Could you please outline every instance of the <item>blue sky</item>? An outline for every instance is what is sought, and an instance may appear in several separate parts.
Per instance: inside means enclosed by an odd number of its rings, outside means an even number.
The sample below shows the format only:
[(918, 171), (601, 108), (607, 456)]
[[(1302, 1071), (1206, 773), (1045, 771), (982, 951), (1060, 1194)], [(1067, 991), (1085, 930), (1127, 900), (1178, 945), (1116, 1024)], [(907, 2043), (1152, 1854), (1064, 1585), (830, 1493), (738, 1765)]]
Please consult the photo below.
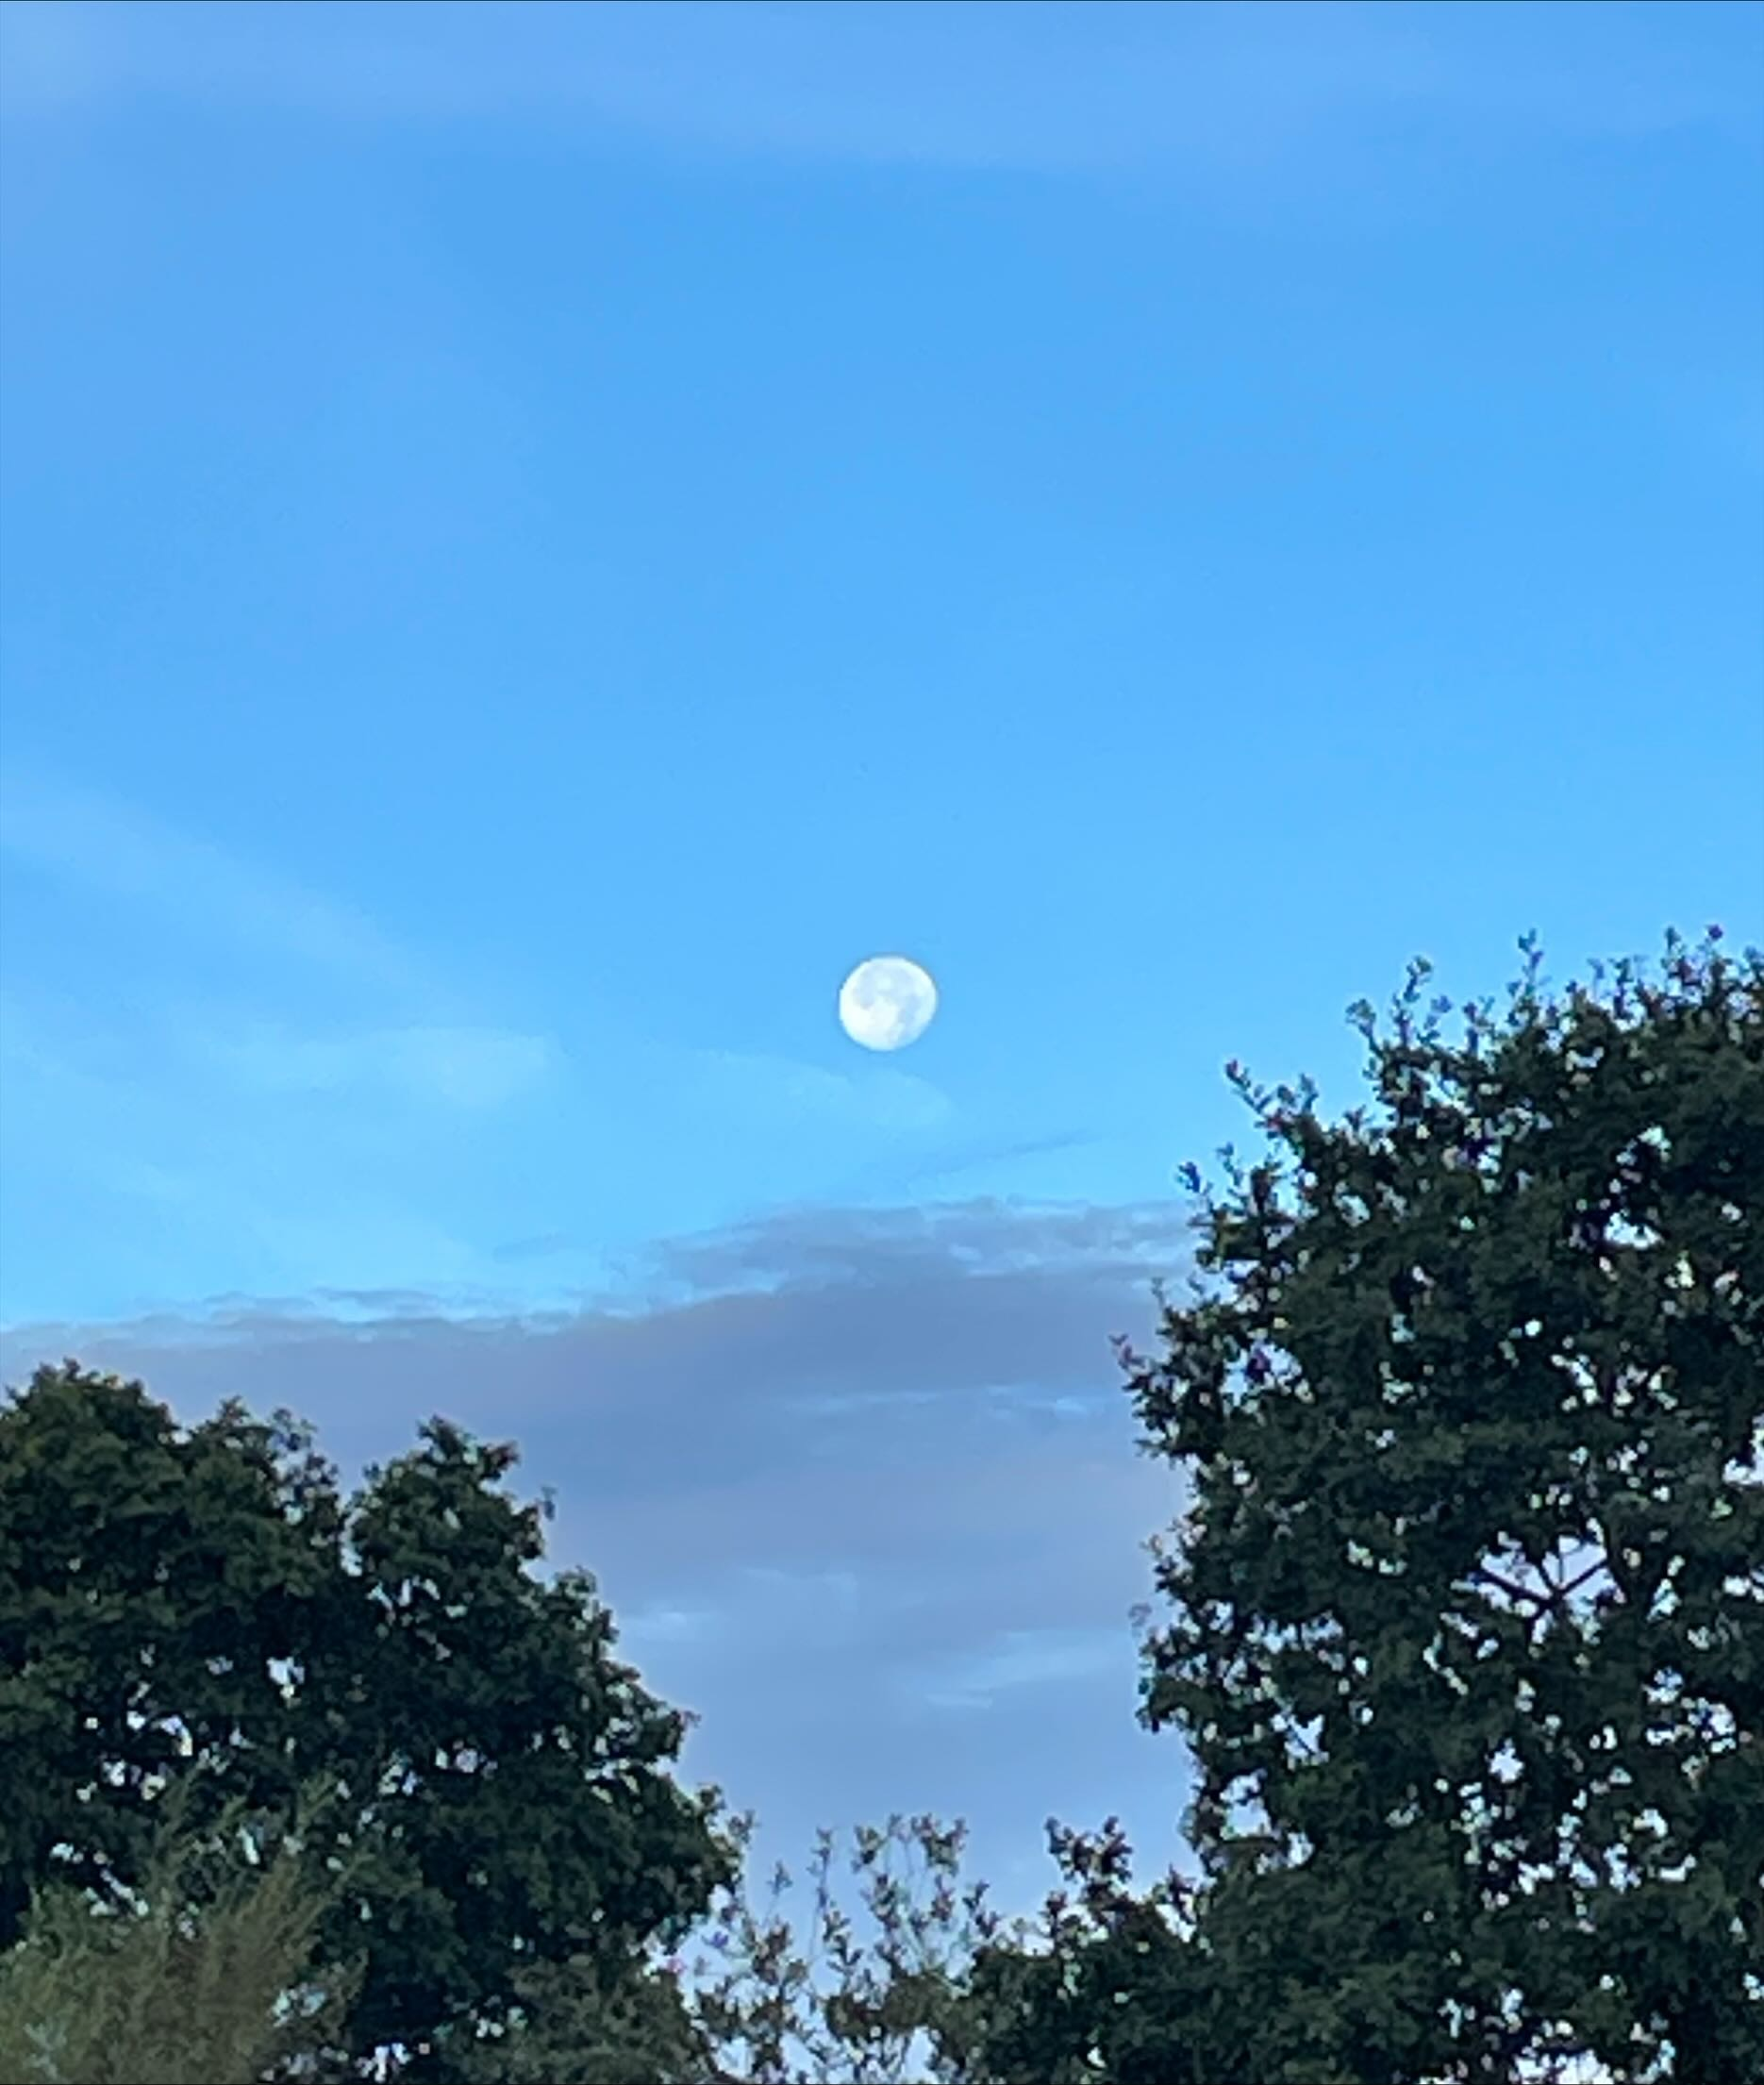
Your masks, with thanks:
[[(1419, 952), (1456, 996), (1499, 991), (1535, 926), (1558, 975), (1714, 921), (1755, 940), (1764, 909), (1764, 600), (1763, 9), (1751, 5), (1268, 6), (102, 6), (12, 4), (0, 18), (1, 687), (0, 1288), (8, 1380), (63, 1350), (134, 1368), (191, 1413), (228, 1389), (306, 1409), (345, 1458), (394, 1452), (437, 1405), (519, 1438), (560, 1498), (559, 1552), (598, 1568), (649, 1670), (705, 1716), (693, 1761), (786, 1828), (914, 1807), (973, 1813), (982, 1865), (1007, 1881), (1044, 1814), (1123, 1810), (1157, 1843), (1181, 1804), (1178, 1749), (1135, 1732), (1131, 1604), (1173, 1480), (1136, 1459), (1107, 1335), (1150, 1326), (1146, 1279), (1183, 1257), (1173, 1166), (1243, 1132), (1223, 1059), (1356, 1097), (1348, 1000), (1386, 996)], [(910, 1051), (870, 1057), (836, 1026), (838, 984), (860, 957), (898, 949), (937, 976), (940, 1017)]]

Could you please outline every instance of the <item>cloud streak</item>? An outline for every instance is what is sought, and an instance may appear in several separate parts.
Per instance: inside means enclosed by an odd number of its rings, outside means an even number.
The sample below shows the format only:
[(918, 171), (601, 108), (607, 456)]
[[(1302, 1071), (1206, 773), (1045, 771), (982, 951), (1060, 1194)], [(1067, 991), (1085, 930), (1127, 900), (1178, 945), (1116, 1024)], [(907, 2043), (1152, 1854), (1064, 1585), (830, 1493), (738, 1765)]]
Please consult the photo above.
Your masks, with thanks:
[(691, 1079), (692, 1095), (723, 1113), (746, 1117), (784, 1117), (795, 1122), (836, 1122), (909, 1133), (940, 1129), (955, 1113), (950, 1097), (928, 1080), (891, 1067), (866, 1066), (853, 1073), (838, 1072), (802, 1060), (757, 1053), (706, 1050), (694, 1054)]
[(433, 991), (433, 981), (405, 950), (388, 939), (365, 915), (86, 786), (44, 774), (9, 769), (0, 775), (0, 847), (13, 861), (100, 897), (133, 904), (192, 934), (209, 936), (285, 962), (298, 962), (383, 991)]
[(328, 1281), (475, 1283), (496, 1276), (472, 1232), (485, 1196), (470, 1167), (496, 1168), (482, 1137), (466, 1143), (441, 1133), (452, 1119), (495, 1117), (499, 1139), (537, 1137), (531, 1102), (563, 1095), (571, 1069), (551, 1037), (481, 1015), (481, 991), (461, 989), (384, 932), (365, 911), (72, 779), (12, 766), (0, 775), (0, 850), (7, 873), (7, 956), (15, 979), (0, 1007), (0, 1056), (8, 1091), (0, 1215), (12, 1241), (3, 1272), (7, 1309), (84, 1308), (86, 1294), (142, 1299), (190, 1296), (193, 1283), (299, 1291)]
[(269, 1028), (234, 1038), (208, 1037), (198, 1045), (216, 1072), (246, 1091), (263, 1094), (362, 1091), (374, 1094), (467, 1110), (493, 1109), (532, 1090), (557, 1065), (557, 1051), (546, 1038), (494, 1027), (410, 1026), (351, 1035), (313, 1036)]
[(1090, 0), (1082, 7), (944, 4), (772, 7), (687, 0), (664, 9), (609, 0), (580, 9), (513, 0), (424, 8), (374, 4), (326, 9), (138, 3), (127, 8), (16, 4), (6, 11), (8, 94), (14, 104), (52, 112), (132, 101), (290, 107), (330, 119), (415, 124), (557, 120), (693, 152), (924, 167), (1056, 172), (1210, 164), (1247, 167), (1390, 118), (1460, 117), (1547, 131), (1630, 135), (1698, 123), (1750, 123), (1746, 84), (1660, 46), (1650, 24), (1594, 14), (1600, 35), (1574, 35), (1576, 10), (1490, 10), (1277, 0), (1253, 10), (1201, 3), (1172, 9)]

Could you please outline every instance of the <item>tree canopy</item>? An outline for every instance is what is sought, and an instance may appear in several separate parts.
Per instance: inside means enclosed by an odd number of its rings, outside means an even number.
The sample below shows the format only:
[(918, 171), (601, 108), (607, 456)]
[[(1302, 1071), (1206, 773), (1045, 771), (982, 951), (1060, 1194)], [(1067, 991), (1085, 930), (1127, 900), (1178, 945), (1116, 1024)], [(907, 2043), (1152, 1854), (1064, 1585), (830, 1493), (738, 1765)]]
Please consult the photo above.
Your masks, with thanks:
[(585, 1573), (541, 1582), (527, 1569), (543, 1552), (540, 1509), (519, 1506), (500, 1488), (516, 1454), (431, 1421), (418, 1444), (345, 1498), (305, 1428), (283, 1412), (265, 1425), (234, 1405), (186, 1431), (141, 1387), (68, 1365), (41, 1368), (0, 1417), (0, 1743), (8, 1798), (0, 1807), (0, 1947), (15, 1938), (34, 1886), (52, 1877), (114, 1899), (150, 1862), (160, 1793), (177, 1785), (197, 1820), (231, 1801), (291, 1815), (303, 1789), (330, 1791), (305, 1833), (315, 1877), (346, 1869), (322, 1935), (330, 1956), (363, 1960), (347, 2054), (363, 2066), (377, 2047), (403, 2045), (408, 2076), (442, 2075), (446, 2051), (513, 2003), (517, 1973), (552, 1960), (589, 1959), (614, 1983), (687, 1928), (731, 1870), (712, 1793), (690, 1794), (670, 1775), (685, 1727), (613, 1655), (614, 1626)]
[(1103, 1861), (1084, 1938), (1043, 1960), (1000, 1960), (1028, 2006), (1012, 2033), (1026, 2060), (1094, 2053), (1107, 2077), (1513, 2078), (1589, 2055), (1622, 2080), (1666, 2074), (1712, 2085), (1764, 2077), (1764, 959), (1728, 960), (1714, 934), (1696, 951), (1672, 938), (1659, 979), (1628, 962), (1552, 998), (1533, 942), (1502, 1022), (1479, 1002), (1449, 1041), (1417, 963), (1385, 1029), (1361, 1004), (1372, 1104), (1325, 1121), (1311, 1084), (1263, 1089), (1230, 1068), (1271, 1148), (1249, 1169), (1227, 1150), (1224, 1192), (1208, 1190), (1190, 1301), (1165, 1308), (1157, 1355), (1122, 1354), (1146, 1445), (1191, 1471), (1191, 1507), (1157, 1552), (1157, 1583), (1172, 1611), (1147, 1641), (1143, 1720), (1187, 1739), (1197, 1773), (1188, 1826), (1205, 1886), (1154, 1919)]

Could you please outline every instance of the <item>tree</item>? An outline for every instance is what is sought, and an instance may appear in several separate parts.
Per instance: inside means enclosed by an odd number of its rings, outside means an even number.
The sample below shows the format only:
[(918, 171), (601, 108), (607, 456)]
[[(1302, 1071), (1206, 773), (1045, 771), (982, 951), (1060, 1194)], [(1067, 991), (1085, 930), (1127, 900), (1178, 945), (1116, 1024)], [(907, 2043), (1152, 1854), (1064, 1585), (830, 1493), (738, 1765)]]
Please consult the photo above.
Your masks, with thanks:
[(1466, 1009), (1462, 1042), (1441, 1039), (1445, 1001), (1419, 1009), (1427, 965), (1414, 964), (1387, 1031), (1359, 1005), (1374, 1105), (1325, 1122), (1312, 1084), (1265, 1091), (1229, 1068), (1273, 1148), (1247, 1173), (1227, 1148), (1228, 1193), (1205, 1192), (1198, 1276), (1186, 1308), (1164, 1303), (1158, 1356), (1120, 1352), (1147, 1446), (1192, 1468), (1191, 1510), (1157, 1550), (1158, 1585), (1174, 1613), (1148, 1638), (1143, 1721), (1185, 1734), (1197, 1768), (1188, 1828), (1203, 1865), (1190, 1920), (1127, 1918), (1128, 1898), (1105, 1876), (1096, 1911), (1052, 1968), (1004, 1958), (988, 1973), (1018, 1979), (1018, 2042), (1045, 2056), (1092, 2053), (1102, 2075), (1379, 2080), (1527, 2078), (1589, 2056), (1619, 2080), (1668, 2076), (1712, 2085), (1764, 2077), (1764, 958), (1726, 959), (1715, 932), (1695, 951), (1670, 935), (1662, 977), (1628, 961), (1549, 997), (1534, 941), (1501, 1024), (1486, 1002)]
[[(858, 1826), (848, 1863), (861, 1917), (840, 1905), (834, 1887), (835, 1835), (823, 1830), (810, 1859), (807, 1918), (799, 1929), (784, 1909), (793, 1876), (780, 1864), (763, 1904), (754, 1904), (744, 1877), (719, 1891), (690, 1960), (678, 1955), (665, 1964), (666, 1979), (641, 1992), (609, 1993), (591, 1964), (550, 1963), (522, 1979), (522, 2007), (505, 2032), (474, 2044), (471, 2085), (631, 2085), (660, 2079), (671, 2085), (896, 2085), (905, 2080), (980, 2080), (970, 2060), (985, 2040), (968, 1988), (976, 1953), (1006, 1931), (985, 1904), (985, 1885), (961, 1883), (962, 1826), (895, 1815), (881, 1827)], [(729, 1833), (744, 1855), (750, 1842), (753, 1818), (732, 1819)], [(1021, 1944), (1031, 1937), (1019, 1921), (1010, 1930)]]
[(265, 1425), (233, 1403), (186, 1432), (141, 1387), (69, 1364), (39, 1371), (0, 1417), (0, 1947), (16, 1938), (33, 1889), (54, 1878), (116, 1902), (144, 1875), (164, 1791), (183, 1786), (197, 1826), (236, 1799), (256, 1813), (291, 1815), (300, 1789), (316, 1782), (332, 1792), (307, 1824), (305, 1857), (316, 1880), (347, 1872), (321, 1930), (328, 1960), (364, 1959), (343, 2052), (358, 2071), (388, 2047), (409, 2078), (444, 2078), (463, 2043), (506, 2015), (523, 1968), (574, 1957), (592, 1960), (612, 1984), (684, 1932), (732, 1868), (714, 1791), (691, 1795), (669, 1776), (686, 1726), (613, 1657), (614, 1625), (585, 1573), (541, 1582), (527, 1569), (543, 1554), (540, 1510), (517, 1506), (498, 1488), (517, 1457), (437, 1419), (422, 1429), (421, 1443), (344, 1499), (307, 1429), (283, 1412)]
[[(807, 1930), (798, 1934), (782, 1907), (794, 1879), (782, 1864), (774, 1871), (766, 1906), (756, 1908), (743, 1889), (723, 1893), (709, 1942), (716, 1956), (695, 1960), (691, 2007), (727, 2076), (760, 2085), (811, 2078), (823, 2085), (901, 2085), (901, 2080), (960, 2078), (970, 2043), (968, 1982), (975, 1954), (1004, 1929), (985, 1901), (986, 1885), (962, 1883), (963, 1825), (943, 1826), (932, 1815), (894, 1815), (883, 1826), (857, 1826), (849, 1860), (861, 1920), (839, 1903), (832, 1879), (837, 1838), (828, 1829), (819, 1833), (807, 1873), (812, 1890)], [(753, 1821), (741, 1819), (743, 1846)]]

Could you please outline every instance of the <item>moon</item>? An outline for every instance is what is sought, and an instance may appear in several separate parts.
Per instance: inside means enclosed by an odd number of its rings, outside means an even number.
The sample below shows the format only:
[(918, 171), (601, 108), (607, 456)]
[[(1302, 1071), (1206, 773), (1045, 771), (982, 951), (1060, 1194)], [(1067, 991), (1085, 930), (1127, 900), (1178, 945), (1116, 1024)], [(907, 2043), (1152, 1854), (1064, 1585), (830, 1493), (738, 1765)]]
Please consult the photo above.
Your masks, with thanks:
[(839, 1017), (845, 1033), (855, 1042), (871, 1050), (888, 1052), (907, 1046), (922, 1036), (937, 1010), (938, 995), (934, 980), (922, 966), (904, 957), (890, 955), (870, 958), (857, 965), (845, 979), (839, 993)]

